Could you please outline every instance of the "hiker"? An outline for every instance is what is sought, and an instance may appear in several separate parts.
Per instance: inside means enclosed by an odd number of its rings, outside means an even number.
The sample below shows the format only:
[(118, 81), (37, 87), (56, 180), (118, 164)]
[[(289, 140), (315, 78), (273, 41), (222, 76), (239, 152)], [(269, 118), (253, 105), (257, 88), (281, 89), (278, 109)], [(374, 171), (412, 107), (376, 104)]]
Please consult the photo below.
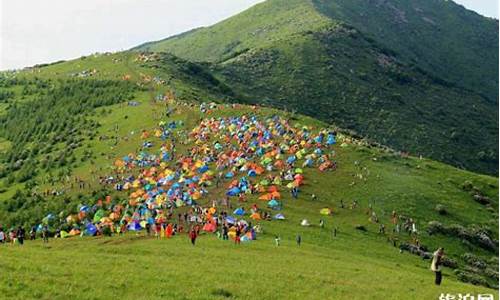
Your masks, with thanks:
[(155, 224), (155, 237), (158, 239), (160, 239), (162, 230), (161, 222), (160, 224), (159, 222)]
[(23, 227), (19, 226), (16, 233), (17, 239), (20, 245), (23, 245), (25, 236), (25, 231)]
[(49, 232), (48, 229), (47, 225), (44, 225), (42, 229), (42, 235), (43, 241), (44, 243), (48, 243)]
[(228, 228), (226, 224), (225, 223), (222, 227), (222, 238), (223, 240), (227, 240), (229, 239), (228, 232)]
[(190, 232), (189, 235), (192, 245), (194, 246), (196, 241), (197, 235), (196, 231), (193, 227)]
[(2, 228), (0, 228), (0, 244), (1, 244), (5, 243), (6, 237), (4, 232)]
[(318, 200), (317, 199), (316, 193), (315, 195), (314, 192), (311, 196), (311, 200), (314, 201)]
[(441, 269), (442, 261), (444, 254), (444, 248), (440, 247), (442, 248), (438, 248), (438, 250), (434, 252), (432, 261), (431, 266), (431, 270), (436, 273), (435, 274), (435, 283), (436, 285), (440, 285), (442, 280), (442, 273)]
[(241, 227), (238, 225), (236, 228), (235, 240), (235, 244), (238, 244), (239, 245), (241, 241)]
[(301, 241), (302, 241), (301, 235), (297, 235), (296, 238), (297, 245), (300, 246), (301, 245)]
[(334, 227), (332, 233), (333, 237), (335, 238), (337, 235), (337, 227)]
[(319, 225), (322, 230), (324, 227), (324, 220), (322, 219), (320, 219)]
[(12, 246), (13, 245), (15, 244), (17, 240), (16, 235), (16, 233), (14, 229), (11, 229), (9, 233), (9, 238)]
[[(171, 238), (173, 234), (173, 230), (172, 223), (169, 223), (166, 228), (165, 233), (165, 237), (166, 235), (167, 239), (170, 239)], [(195, 233), (198, 234), (198, 232)]]
[(384, 224), (380, 224), (379, 229), (379, 234), (385, 234), (385, 226)]
[(277, 247), (280, 246), (280, 238), (277, 234), (275, 237), (275, 244)]
[(36, 238), (36, 226), (33, 226), (30, 231), (30, 240), (35, 240)]

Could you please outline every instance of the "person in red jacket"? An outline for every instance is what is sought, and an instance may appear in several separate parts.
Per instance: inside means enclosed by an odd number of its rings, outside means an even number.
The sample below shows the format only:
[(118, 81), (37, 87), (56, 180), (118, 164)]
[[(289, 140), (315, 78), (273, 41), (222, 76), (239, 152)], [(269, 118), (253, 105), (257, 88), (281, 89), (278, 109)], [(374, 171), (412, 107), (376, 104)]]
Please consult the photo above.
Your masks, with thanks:
[(189, 234), (189, 236), (191, 240), (192, 245), (194, 246), (196, 241), (197, 235), (196, 231), (193, 229), (192, 229)]

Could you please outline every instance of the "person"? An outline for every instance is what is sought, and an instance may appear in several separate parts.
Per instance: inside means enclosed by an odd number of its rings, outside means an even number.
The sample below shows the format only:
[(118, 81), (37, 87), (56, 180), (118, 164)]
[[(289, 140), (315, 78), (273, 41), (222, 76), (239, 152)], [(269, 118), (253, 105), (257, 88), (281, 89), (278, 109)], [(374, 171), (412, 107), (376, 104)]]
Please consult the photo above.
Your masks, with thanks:
[(9, 233), (9, 238), (12, 245), (14, 245), (15, 244), (17, 240), (16, 235), (16, 233), (14, 229), (11, 229)]
[(226, 224), (224, 224), (222, 228), (222, 238), (223, 240), (227, 240), (229, 239), (228, 232), (228, 228)]
[(319, 226), (320, 224), (320, 228), (324, 228), (324, 220), (322, 219), (320, 219)]
[(20, 245), (23, 245), (25, 236), (25, 231), (23, 227), (19, 226), (17, 230), (17, 233), (16, 233), (18, 241)]
[(280, 246), (280, 238), (277, 234), (275, 237), (275, 244), (277, 247)]
[(300, 233), (298, 236), (297, 234), (296, 241), (298, 246), (302, 245), (301, 244), (301, 239), (302, 241)]
[(337, 235), (337, 227), (334, 227), (332, 233), (333, 234), (333, 238), (335, 238)]
[[(172, 223), (168, 223), (168, 224), (165, 230), (165, 235), (169, 240), (172, 237), (173, 233), (173, 228)], [(197, 234), (199, 233), (197, 232), (196, 232)]]
[(240, 244), (241, 240), (241, 230), (240, 226), (237, 226), (236, 229), (235, 240), (235, 244)]
[(440, 247), (442, 248), (438, 248), (438, 250), (434, 252), (432, 261), (431, 266), (431, 270), (436, 273), (435, 274), (435, 283), (436, 285), (440, 285), (442, 280), (442, 273), (441, 269), (442, 261), (444, 254), (444, 248)]
[(48, 243), (49, 232), (48, 229), (47, 225), (44, 225), (42, 229), (42, 235), (43, 241), (44, 243)]
[(380, 224), (379, 229), (379, 234), (385, 234), (385, 226), (384, 224)]
[(0, 244), (3, 244), (5, 242), (6, 238), (5, 234), (2, 228), (0, 228)]
[(31, 228), (30, 235), (30, 240), (35, 240), (36, 238), (36, 226), (34, 226)]
[(194, 228), (190, 231), (189, 236), (191, 240), (192, 245), (194, 246), (196, 241), (197, 235), (196, 231)]

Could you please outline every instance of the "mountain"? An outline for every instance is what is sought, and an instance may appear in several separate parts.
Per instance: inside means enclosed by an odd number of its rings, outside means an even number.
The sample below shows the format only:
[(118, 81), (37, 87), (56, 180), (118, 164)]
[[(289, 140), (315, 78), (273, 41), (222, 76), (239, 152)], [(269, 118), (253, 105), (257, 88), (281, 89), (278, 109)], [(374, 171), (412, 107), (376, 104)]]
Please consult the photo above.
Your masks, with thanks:
[(188, 60), (205, 64), (216, 78), (232, 89), (242, 102), (264, 104), (300, 112), (353, 131), (365, 137), (402, 151), (425, 156), (471, 170), (498, 175), (498, 21), (480, 16), (450, 1), (434, 0), (430, 1), (388, 0), (340, 1), (270, 0), (208, 28), (202, 28), (157, 42), (148, 43), (133, 49), (139, 51), (165, 51)]

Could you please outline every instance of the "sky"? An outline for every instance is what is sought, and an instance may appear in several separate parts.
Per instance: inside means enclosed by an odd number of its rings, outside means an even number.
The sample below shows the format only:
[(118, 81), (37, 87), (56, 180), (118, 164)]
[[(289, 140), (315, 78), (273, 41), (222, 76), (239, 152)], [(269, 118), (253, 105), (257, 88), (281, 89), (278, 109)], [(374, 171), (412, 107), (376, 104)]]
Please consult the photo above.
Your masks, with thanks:
[[(66, 59), (70, 59), (98, 52), (125, 50), (148, 41), (157, 40), (195, 28), (214, 24), (254, 5), (264, 0), (0, 0), (0, 70), (19, 68)], [(498, 0), (457, 0), (455, 1), (486, 16), (498, 18)]]

